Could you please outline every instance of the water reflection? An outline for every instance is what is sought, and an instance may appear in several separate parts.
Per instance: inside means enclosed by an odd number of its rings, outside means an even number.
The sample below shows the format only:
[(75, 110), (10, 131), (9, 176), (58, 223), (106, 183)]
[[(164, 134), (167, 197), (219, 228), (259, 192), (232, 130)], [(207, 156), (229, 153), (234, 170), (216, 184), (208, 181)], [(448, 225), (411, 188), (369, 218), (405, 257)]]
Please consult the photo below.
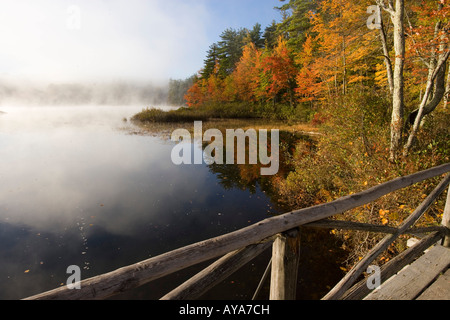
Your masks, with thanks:
[(176, 166), (169, 160), (173, 144), (157, 137), (128, 134), (134, 130), (133, 124), (123, 121), (142, 109), (141, 107), (65, 107), (1, 108), (6, 112), (0, 119), (0, 299), (19, 299), (65, 284), (67, 267), (74, 264), (81, 267), (83, 278), (91, 277), (188, 244), (242, 228), (277, 212), (267, 195), (253, 179), (242, 179), (242, 172), (232, 171), (239, 167)]

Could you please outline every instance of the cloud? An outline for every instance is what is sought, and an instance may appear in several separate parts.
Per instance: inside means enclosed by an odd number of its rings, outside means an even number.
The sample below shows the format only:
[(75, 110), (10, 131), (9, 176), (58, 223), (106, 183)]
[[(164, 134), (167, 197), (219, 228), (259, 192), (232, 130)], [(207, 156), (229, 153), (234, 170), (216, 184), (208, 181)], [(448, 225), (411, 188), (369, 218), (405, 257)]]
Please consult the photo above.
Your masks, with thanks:
[(75, 0), (71, 1), (51, 0), (2, 0), (0, 8), (0, 78), (20, 78), (47, 82), (115, 80), (162, 80), (184, 74), (194, 73), (201, 64), (208, 41), (206, 37), (206, 28), (209, 17), (202, 1), (187, 3), (181, 0), (108, 0)]

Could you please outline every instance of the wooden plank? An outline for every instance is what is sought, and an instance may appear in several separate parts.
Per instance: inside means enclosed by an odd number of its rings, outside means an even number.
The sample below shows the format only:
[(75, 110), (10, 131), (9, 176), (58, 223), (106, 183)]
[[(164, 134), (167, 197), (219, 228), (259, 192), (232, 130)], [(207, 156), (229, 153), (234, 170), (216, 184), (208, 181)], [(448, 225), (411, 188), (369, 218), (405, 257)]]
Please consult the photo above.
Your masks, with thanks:
[[(390, 234), (394, 234), (399, 232), (398, 228), (394, 227), (364, 223), (354, 222), (350, 221), (334, 220), (325, 219), (320, 221), (314, 222), (304, 225), (304, 227), (318, 228), (329, 229), (352, 230), (357, 231), (372, 232)], [(442, 226), (432, 226), (430, 227), (411, 228), (402, 233), (404, 234), (419, 235), (437, 231), (445, 233), (449, 230)]]
[(81, 290), (70, 290), (66, 286), (27, 298), (24, 300), (79, 300), (104, 299), (109, 297), (140, 286), (149, 282), (202, 262), (217, 258), (236, 250), (262, 241), (272, 236), (309, 223), (322, 220), (369, 203), (387, 194), (423, 181), (446, 173), (450, 171), (450, 164), (446, 164), (407, 176), (398, 178), (356, 194), (350, 195), (332, 202), (305, 209), (298, 210), (278, 216), (270, 218), (248, 227), (228, 234), (187, 246), (135, 264), (127, 266), (111, 272), (81, 281)]
[(297, 279), (300, 257), (300, 231), (296, 229), (278, 236), (273, 245), (271, 282), (270, 289), (270, 300), (296, 300)]
[[(423, 239), (412, 247), (409, 248), (381, 267), (381, 284), (396, 274), (402, 269), (416, 260), (418, 256), (422, 255), (424, 251), (437, 243), (442, 238), (442, 234), (439, 232), (435, 232)], [(359, 282), (345, 293), (342, 299), (345, 300), (361, 300), (373, 291), (369, 289), (367, 285), (367, 278)]]
[(248, 247), (231, 253), (220, 259), (172, 291), (160, 299), (162, 300), (194, 300), (199, 298), (216, 285), (224, 280), (270, 247), (271, 243), (267, 242), (262, 244), (254, 245)]
[(359, 277), (383, 251), (385, 251), (399, 236), (405, 232), (422, 216), (435, 200), (445, 189), (448, 185), (450, 181), (450, 175), (447, 175), (431, 193), (417, 208), (400, 226), (398, 232), (395, 234), (386, 236), (349, 272), (345, 276), (322, 300), (334, 300), (341, 299), (345, 292), (351, 288), (351, 287)]
[(421, 294), (417, 300), (450, 300), (450, 268), (445, 273), (438, 278), (425, 292)]
[(429, 286), (438, 275), (450, 265), (450, 249), (449, 249), (439, 245), (434, 247), (416, 261), (401, 271), (395, 276), (390, 279), (386, 282), (378, 289), (369, 294), (364, 300), (413, 300), (417, 298), (423, 290)]

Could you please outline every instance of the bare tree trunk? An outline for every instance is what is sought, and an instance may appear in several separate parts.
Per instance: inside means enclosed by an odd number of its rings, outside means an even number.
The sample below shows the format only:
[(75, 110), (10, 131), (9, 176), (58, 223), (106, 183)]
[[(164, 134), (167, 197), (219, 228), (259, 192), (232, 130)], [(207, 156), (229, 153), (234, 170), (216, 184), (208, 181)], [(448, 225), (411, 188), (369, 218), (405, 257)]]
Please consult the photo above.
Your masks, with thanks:
[(448, 72), (446, 83), (446, 87), (445, 92), (446, 90), (444, 97), (444, 110), (446, 110), (449, 103), (449, 96), (448, 96), (450, 89), (450, 69)]
[(388, 47), (386, 31), (384, 27), (384, 23), (382, 17), (381, 11), (381, 7), (379, 6), (378, 5), (378, 10), (380, 25), (380, 34), (382, 43), (383, 53), (385, 59), (385, 63), (387, 72), (387, 76), (390, 94), (393, 95), (394, 89), (393, 73), (392, 62), (390, 57), (389, 52), (390, 51)]
[(404, 23), (403, 25), (404, 17), (404, 0), (396, 0), (396, 8), (393, 16), (394, 30), (394, 46), (396, 57), (395, 57), (394, 80), (393, 102), (393, 106), (391, 124), (391, 137), (390, 156), (390, 160), (393, 161), (397, 158), (397, 154), (400, 148), (402, 139), (404, 108), (404, 76), (405, 44)]
[(403, 121), (404, 113), (404, 74), (403, 76), (405, 57), (405, 39), (404, 16), (405, 7), (404, 0), (395, 0), (395, 9), (394, 6), (394, 0), (389, 0), (387, 5), (384, 0), (377, 0), (377, 5), (390, 14), (391, 20), (394, 27), (394, 37), (395, 65), (393, 75), (392, 113), (391, 126), (390, 161), (396, 161), (402, 142)]

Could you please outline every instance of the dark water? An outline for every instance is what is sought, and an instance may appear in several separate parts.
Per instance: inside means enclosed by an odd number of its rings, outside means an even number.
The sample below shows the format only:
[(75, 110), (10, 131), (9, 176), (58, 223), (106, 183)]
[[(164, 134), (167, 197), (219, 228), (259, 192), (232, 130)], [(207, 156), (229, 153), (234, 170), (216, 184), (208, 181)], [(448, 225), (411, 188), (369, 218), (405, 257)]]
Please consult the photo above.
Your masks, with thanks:
[[(242, 183), (227, 169), (204, 165), (177, 166), (172, 163), (170, 155), (174, 144), (158, 137), (130, 134), (136, 130), (131, 123), (122, 121), (140, 111), (141, 107), (29, 107), (3, 108), (4, 114), (0, 114), (0, 299), (20, 299), (65, 285), (69, 275), (66, 271), (69, 265), (78, 265), (82, 271), (82, 279), (90, 278), (177, 248), (242, 228), (280, 212), (257, 181)], [(206, 299), (250, 299), (271, 256), (269, 251), (205, 296)], [(158, 299), (203, 266), (197, 266), (145, 286), (117, 298), (122, 299)], [(317, 270), (315, 258), (309, 258), (303, 263), (304, 272), (300, 279), (308, 288), (305, 298), (311, 298), (324, 288), (314, 289), (311, 281), (318, 278), (330, 280), (330, 269)], [(317, 236), (324, 241), (329, 237), (314, 233), (312, 243), (317, 243)], [(311, 250), (311, 257), (320, 257), (310, 245), (305, 251)]]

